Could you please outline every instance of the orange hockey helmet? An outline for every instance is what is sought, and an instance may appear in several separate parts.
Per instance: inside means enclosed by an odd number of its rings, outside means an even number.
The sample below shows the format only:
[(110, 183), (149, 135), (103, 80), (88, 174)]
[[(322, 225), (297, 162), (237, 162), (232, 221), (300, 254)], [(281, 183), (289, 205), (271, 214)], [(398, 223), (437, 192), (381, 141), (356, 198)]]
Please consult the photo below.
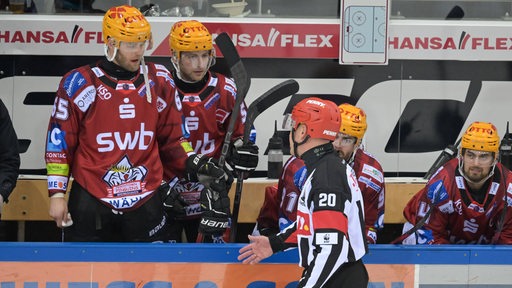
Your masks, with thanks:
[(348, 103), (345, 103), (338, 106), (341, 116), (341, 125), (339, 131), (344, 134), (357, 138), (357, 143), (359, 144), (364, 136), (367, 128), (366, 116), (365, 112), (361, 109)]
[(103, 41), (107, 44), (108, 39), (112, 38), (116, 40), (116, 47), (119, 47), (121, 41), (126, 42), (134, 42), (151, 41), (151, 26), (144, 16), (137, 8), (126, 5), (111, 7), (105, 14), (103, 20)]
[(302, 100), (294, 106), (291, 116), (293, 123), (291, 123), (293, 129), (297, 128), (299, 124), (306, 124), (308, 135), (313, 138), (320, 138), (334, 141), (340, 128), (340, 113), (336, 104), (330, 101), (321, 99), (316, 97), (310, 97)]
[(180, 57), (179, 53), (185, 51), (189, 52), (194, 51), (213, 50), (213, 46), (212, 37), (208, 30), (201, 22), (194, 20), (188, 20), (186, 21), (180, 21), (175, 23), (172, 27), (169, 36), (169, 45), (171, 52), (175, 52), (177, 54), (176, 57)]
[(480, 122), (473, 122), (468, 128), (462, 137), (461, 144), (461, 149), (469, 149), (474, 150), (491, 152), (495, 153), (496, 158), (499, 152), (500, 140), (497, 129), (492, 123)]

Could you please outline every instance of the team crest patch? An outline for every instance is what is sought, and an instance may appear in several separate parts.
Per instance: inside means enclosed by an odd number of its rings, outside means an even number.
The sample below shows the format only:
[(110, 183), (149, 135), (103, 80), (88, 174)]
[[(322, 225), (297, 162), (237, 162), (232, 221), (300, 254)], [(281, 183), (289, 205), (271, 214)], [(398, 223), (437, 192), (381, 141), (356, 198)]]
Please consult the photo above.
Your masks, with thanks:
[(137, 194), (146, 189), (144, 179), (148, 172), (146, 166), (133, 166), (130, 160), (125, 156), (113, 167), (107, 171), (103, 178), (103, 179), (110, 187), (108, 193), (110, 197), (117, 197)]

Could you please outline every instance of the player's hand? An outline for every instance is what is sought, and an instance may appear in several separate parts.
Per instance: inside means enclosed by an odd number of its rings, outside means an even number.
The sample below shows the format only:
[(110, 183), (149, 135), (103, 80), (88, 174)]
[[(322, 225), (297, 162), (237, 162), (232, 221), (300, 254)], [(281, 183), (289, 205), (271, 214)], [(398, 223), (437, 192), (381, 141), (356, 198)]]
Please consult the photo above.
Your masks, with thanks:
[(50, 205), (49, 214), (51, 218), (53, 218), (56, 223), (56, 225), (60, 228), (71, 226), (73, 223), (70, 215), (68, 212), (67, 203), (64, 197), (51, 197), (50, 200)]
[(235, 170), (245, 172), (250, 172), (255, 170), (258, 164), (259, 156), (258, 157), (259, 150), (258, 146), (251, 142), (244, 144), (243, 143), (242, 139), (237, 139), (234, 143), (231, 150), (231, 154), (229, 158), (230, 162)]
[(185, 208), (188, 204), (177, 190), (170, 187), (168, 183), (163, 183), (159, 188), (159, 193), (162, 199), (164, 208), (168, 213), (174, 216), (185, 216), (186, 212)]
[(222, 234), (230, 225), (230, 201), (226, 190), (221, 190), (217, 191), (211, 188), (207, 188), (205, 187), (201, 193), (200, 204), (203, 211), (199, 227), (200, 232), (207, 235), (218, 234)]
[(270, 257), (273, 253), (272, 249), (270, 245), (269, 238), (265, 236), (255, 236), (247, 235), (251, 243), (243, 247), (239, 251), (240, 255), (238, 256), (238, 260), (243, 262), (245, 264), (255, 264), (266, 258)]
[(186, 162), (186, 176), (189, 181), (194, 182), (200, 182), (204, 185), (208, 187), (213, 180), (224, 181), (225, 185), (230, 185), (233, 181), (233, 176), (229, 174), (223, 169), (219, 168), (217, 160), (202, 154), (196, 154), (189, 157)]

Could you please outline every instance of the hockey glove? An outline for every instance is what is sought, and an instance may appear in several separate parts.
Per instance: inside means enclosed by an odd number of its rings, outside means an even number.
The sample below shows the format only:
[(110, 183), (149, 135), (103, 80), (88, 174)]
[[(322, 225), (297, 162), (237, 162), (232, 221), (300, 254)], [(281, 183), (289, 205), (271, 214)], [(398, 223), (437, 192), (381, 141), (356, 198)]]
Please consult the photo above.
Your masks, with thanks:
[(226, 191), (224, 190), (216, 191), (211, 188), (205, 188), (201, 193), (200, 205), (203, 211), (198, 231), (206, 235), (219, 234), (223, 234), (230, 224), (229, 212), (230, 208), (230, 201)]
[(169, 183), (163, 183), (159, 188), (159, 192), (163, 202), (164, 210), (171, 215), (178, 217), (186, 215), (185, 207), (188, 205), (181, 195), (177, 190), (170, 188)]
[(244, 144), (243, 143), (242, 139), (237, 139), (234, 143), (231, 150), (230, 161), (235, 170), (246, 172), (250, 172), (255, 170), (258, 164), (258, 154), (259, 150), (258, 146), (251, 142)]
[(201, 182), (205, 187), (209, 187), (213, 183), (218, 185), (222, 185), (222, 187), (214, 187), (215, 190), (229, 190), (233, 181), (233, 175), (226, 168), (226, 170), (219, 168), (217, 164), (217, 160), (201, 154), (196, 154), (198, 155), (193, 155), (188, 158), (186, 164), (186, 175), (188, 180), (192, 182)]
[(186, 161), (186, 179), (192, 182), (199, 182), (197, 175), (199, 168), (203, 166), (210, 158), (204, 155), (200, 154), (196, 154), (189, 156)]

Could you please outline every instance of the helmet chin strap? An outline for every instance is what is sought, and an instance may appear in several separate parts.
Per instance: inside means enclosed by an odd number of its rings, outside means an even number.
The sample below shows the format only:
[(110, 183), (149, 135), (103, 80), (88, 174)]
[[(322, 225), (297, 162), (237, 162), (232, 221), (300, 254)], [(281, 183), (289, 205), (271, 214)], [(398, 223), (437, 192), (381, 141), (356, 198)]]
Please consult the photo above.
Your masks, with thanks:
[(298, 158), (300, 158), (297, 151), (298, 146), (299, 146), (305, 143), (310, 137), (310, 135), (307, 135), (304, 140), (300, 142), (296, 142), (294, 138), (296, 129), (292, 129), (291, 134), (292, 132), (292, 139), (294, 150), (294, 156)]
[(357, 146), (351, 154), (347, 162), (350, 165), (354, 162), (355, 158), (356, 152), (359, 148), (359, 145), (358, 148)]
[(497, 160), (494, 160), (493, 165), (492, 163), (492, 168), (487, 176), (483, 179), (477, 182), (470, 180), (466, 175), (463, 170), (463, 165), (461, 156), (459, 154), (458, 158), (459, 158), (458, 170), (459, 172), (467, 182), (468, 182), (475, 185), (480, 185), (486, 181), (491, 177), (494, 175), (494, 171), (496, 166)]
[(188, 81), (182, 78), (181, 71), (178, 63), (176, 62), (180, 61), (174, 56), (172, 56), (171, 61), (172, 64), (176, 71), (176, 74), (178, 78), (182, 81), (186, 83), (193, 83), (195, 82)]
[(107, 42), (104, 46), (104, 53), (106, 57), (106, 59), (110, 62), (112, 62), (114, 60), (117, 53), (117, 48), (114, 44), (114, 49), (112, 57), (109, 57), (108, 52), (108, 46)]
[(353, 152), (352, 153), (349, 159), (348, 163), (351, 164), (354, 162), (357, 150), (361, 149), (364, 150), (364, 147), (361, 140), (358, 139), (356, 143), (356, 145)]
[(149, 81), (148, 75), (148, 71), (147, 67), (145, 63), (144, 56), (142, 56), (141, 59), (141, 61), (143, 73), (145, 83), (146, 91), (146, 98), (149, 104), (150, 103), (152, 102), (152, 98)]

